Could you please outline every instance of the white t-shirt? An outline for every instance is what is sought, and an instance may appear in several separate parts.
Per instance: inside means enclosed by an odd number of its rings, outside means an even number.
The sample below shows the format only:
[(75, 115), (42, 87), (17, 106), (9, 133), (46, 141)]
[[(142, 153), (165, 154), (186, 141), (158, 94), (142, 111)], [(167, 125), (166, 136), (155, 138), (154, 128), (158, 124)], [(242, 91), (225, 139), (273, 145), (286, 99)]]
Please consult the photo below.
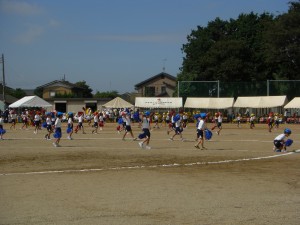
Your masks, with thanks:
[(145, 117), (143, 117), (142, 120), (142, 129), (147, 128), (145, 129), (149, 129), (150, 125), (149, 124), (149, 119)]
[(281, 134), (277, 136), (274, 140), (281, 141), (285, 139), (286, 138), (285, 134)]
[(203, 119), (201, 119), (198, 124), (198, 125), (197, 129), (200, 130), (204, 130), (205, 128), (205, 123)]

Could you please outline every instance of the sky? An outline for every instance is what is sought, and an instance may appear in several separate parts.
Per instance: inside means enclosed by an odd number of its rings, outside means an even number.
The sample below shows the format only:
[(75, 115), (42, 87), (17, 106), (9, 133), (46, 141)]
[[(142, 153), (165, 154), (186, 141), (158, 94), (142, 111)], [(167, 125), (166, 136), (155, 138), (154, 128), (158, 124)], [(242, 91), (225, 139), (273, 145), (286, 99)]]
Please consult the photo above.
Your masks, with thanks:
[[(187, 36), (199, 26), (206, 27), (208, 22), (213, 21), (218, 17), (223, 20), (236, 19), (239, 14), (253, 12), (259, 14), (266, 12), (277, 15), (287, 12), (290, 0), (0, 0), (0, 54), (4, 55), (5, 84), (11, 88), (32, 89), (53, 81), (64, 79), (72, 83), (84, 81), (93, 89), (93, 93), (99, 92), (116, 91), (120, 94), (128, 92), (134, 92), (134, 86), (143, 81), (164, 71), (175, 77), (179, 74), (185, 54), (181, 51), (182, 46), (187, 43)], [(3, 76), (1, 71), (1, 82)]]

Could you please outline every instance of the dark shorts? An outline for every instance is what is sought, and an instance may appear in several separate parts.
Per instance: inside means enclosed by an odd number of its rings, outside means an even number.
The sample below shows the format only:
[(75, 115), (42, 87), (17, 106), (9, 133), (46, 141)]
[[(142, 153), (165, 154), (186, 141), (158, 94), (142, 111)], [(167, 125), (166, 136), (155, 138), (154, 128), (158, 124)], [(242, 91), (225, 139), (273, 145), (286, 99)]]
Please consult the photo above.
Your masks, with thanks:
[(125, 129), (126, 129), (127, 133), (128, 132), (132, 131), (132, 129), (130, 125), (127, 125)]
[(48, 125), (47, 123), (47, 131), (50, 131), (48, 132), (52, 131), (52, 125)]
[(98, 122), (94, 122), (94, 127), (97, 128), (98, 126)]
[(203, 130), (201, 130), (197, 129), (197, 138), (203, 138), (204, 137), (203, 132)]
[(283, 142), (278, 140), (274, 140), (274, 146), (277, 148), (283, 147)]
[(143, 130), (144, 135), (150, 138), (151, 135), (149, 129), (145, 128)]
[(175, 129), (175, 133), (178, 134), (179, 134), (183, 131), (181, 127), (176, 127)]
[(218, 122), (217, 125), (218, 128), (221, 128), (222, 127), (222, 123), (220, 122)]
[(35, 126), (39, 126), (40, 125), (40, 121), (34, 121), (34, 124)]
[(81, 122), (79, 122), (78, 125), (78, 127), (81, 127), (79, 128), (83, 127), (83, 123)]

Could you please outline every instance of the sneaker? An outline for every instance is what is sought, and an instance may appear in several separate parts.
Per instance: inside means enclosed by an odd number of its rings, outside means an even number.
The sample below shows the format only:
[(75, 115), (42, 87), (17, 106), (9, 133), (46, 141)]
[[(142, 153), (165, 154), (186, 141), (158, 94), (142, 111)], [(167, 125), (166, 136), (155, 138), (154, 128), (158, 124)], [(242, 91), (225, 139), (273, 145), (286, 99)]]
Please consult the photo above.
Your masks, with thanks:
[(54, 147), (58, 147), (56, 143), (54, 141), (53, 144)]
[(199, 146), (198, 145), (194, 145), (195, 148), (199, 149)]
[(51, 140), (51, 138), (47, 138), (47, 140)]
[(184, 142), (186, 140), (183, 138), (181, 138), (181, 141)]
[(171, 138), (173, 137), (169, 138), (169, 140), (173, 141), (173, 138)]
[(152, 148), (150, 146), (146, 146), (146, 149), (150, 150)]
[(139, 142), (139, 145), (142, 149), (143, 147), (143, 142)]

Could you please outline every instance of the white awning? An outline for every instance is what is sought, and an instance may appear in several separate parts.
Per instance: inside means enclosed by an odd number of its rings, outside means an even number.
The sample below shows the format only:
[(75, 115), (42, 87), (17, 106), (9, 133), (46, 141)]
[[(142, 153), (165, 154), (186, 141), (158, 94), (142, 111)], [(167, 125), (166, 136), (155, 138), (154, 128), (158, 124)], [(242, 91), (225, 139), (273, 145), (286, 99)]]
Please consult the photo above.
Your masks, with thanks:
[(169, 97), (171, 98), (164, 97), (158, 98), (160, 97), (136, 97), (135, 100), (135, 107), (146, 108), (179, 108), (183, 106), (182, 99), (181, 97)]
[(21, 99), (15, 102), (10, 105), (9, 104), (9, 108), (29, 107), (52, 107), (52, 105), (43, 99), (37, 96), (26, 96)]
[(300, 97), (295, 97), (294, 99), (289, 102), (289, 103), (284, 106), (284, 108), (300, 108)]
[(285, 105), (287, 101), (286, 96), (256, 96), (254, 97), (238, 97), (235, 103), (234, 102), (234, 107), (241, 108), (270, 108), (283, 106)]
[(221, 109), (230, 108), (232, 107), (234, 102), (234, 98), (204, 98), (188, 97), (186, 100), (184, 107), (186, 108), (190, 108), (209, 109)]

